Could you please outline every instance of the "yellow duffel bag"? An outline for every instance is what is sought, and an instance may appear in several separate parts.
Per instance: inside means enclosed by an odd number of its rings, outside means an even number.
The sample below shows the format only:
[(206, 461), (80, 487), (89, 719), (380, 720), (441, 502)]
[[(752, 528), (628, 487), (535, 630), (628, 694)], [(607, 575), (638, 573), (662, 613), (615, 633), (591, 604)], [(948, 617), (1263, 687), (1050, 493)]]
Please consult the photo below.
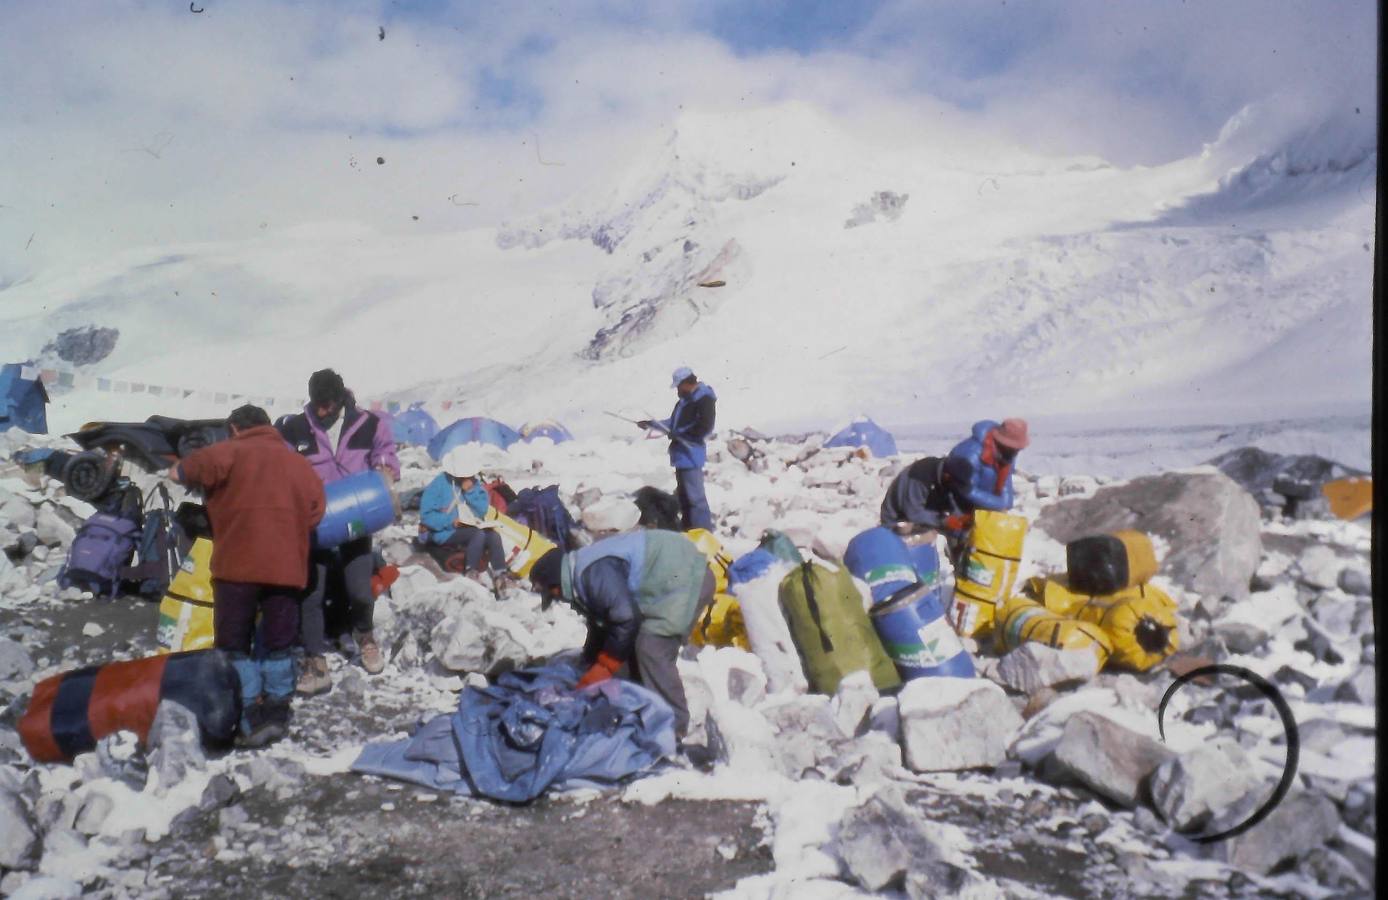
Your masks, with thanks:
[(213, 599), (210, 566), (213, 544), (209, 538), (198, 538), (193, 543), (160, 603), (156, 637), (159, 653), (187, 651), (211, 648), (214, 644)]
[(718, 593), (709, 607), (696, 620), (690, 635), (690, 642), (697, 646), (736, 647), (751, 651), (751, 646), (739, 602), (729, 594)]
[(705, 529), (698, 528), (683, 532), (708, 559), (709, 567), (715, 578), (716, 594), (726, 594), (728, 590), (728, 572), (733, 560), (723, 552), (721, 543), (714, 534)]
[(968, 546), (963, 555), (960, 570), (955, 573), (955, 584), (950, 619), (957, 632), (963, 636), (984, 637), (991, 632), (999, 605), (1011, 594), (1021, 559), (1028, 522), (1024, 516), (979, 509), (975, 514)]
[(1074, 611), (1075, 618), (1097, 625), (1107, 633), (1113, 645), (1110, 661), (1115, 665), (1138, 671), (1147, 671), (1168, 657), (1178, 649), (1177, 606), (1174, 600), (1161, 589), (1149, 584), (1144, 584), (1108, 595), (1091, 597)]
[(1018, 595), (1010, 599), (999, 609), (995, 625), (994, 636), (1000, 652), (1010, 651), (1029, 641), (1042, 643), (1053, 648), (1069, 650), (1088, 650), (1094, 653), (1099, 669), (1106, 664), (1113, 650), (1113, 641), (1102, 628), (1092, 623), (1060, 615), (1047, 609), (1039, 603), (1026, 597)]
[(1065, 617), (1074, 617), (1077, 610), (1086, 604), (1094, 595), (1076, 590), (1070, 587), (1067, 577), (1061, 573), (1048, 576), (1034, 576), (1027, 581), (1023, 589), (1026, 595), (1040, 603), (1052, 612)]
[(494, 528), (500, 536), (509, 571), (520, 578), (527, 577), (535, 561), (557, 545), (539, 532), (499, 512), (493, 507), (489, 507), (484, 519), (488, 523), (495, 522)]

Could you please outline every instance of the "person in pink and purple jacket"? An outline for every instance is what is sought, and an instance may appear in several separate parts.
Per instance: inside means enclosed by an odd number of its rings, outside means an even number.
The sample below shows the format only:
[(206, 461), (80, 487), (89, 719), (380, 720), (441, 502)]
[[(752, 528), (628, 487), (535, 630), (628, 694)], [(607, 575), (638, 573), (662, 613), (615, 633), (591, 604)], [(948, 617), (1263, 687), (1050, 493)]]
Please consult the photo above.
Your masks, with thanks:
[[(340, 375), (330, 368), (314, 372), (309, 381), (309, 402), (303, 412), (283, 417), (275, 424), (283, 439), (307, 460), (325, 484), (375, 468), (392, 483), (399, 479), (400, 467), (390, 427), (372, 412), (359, 409)], [(369, 534), (331, 549), (315, 549), (311, 555), (309, 585), (301, 611), (301, 639), (307, 655), (296, 689), (304, 695), (321, 694), (332, 687), (326, 659), (327, 643), (325, 608), (327, 598), (327, 586), (340, 582), (345, 593), (347, 615), (363, 668), (373, 675), (384, 669), (384, 659), (373, 632), (374, 601), (371, 583), (375, 560)]]

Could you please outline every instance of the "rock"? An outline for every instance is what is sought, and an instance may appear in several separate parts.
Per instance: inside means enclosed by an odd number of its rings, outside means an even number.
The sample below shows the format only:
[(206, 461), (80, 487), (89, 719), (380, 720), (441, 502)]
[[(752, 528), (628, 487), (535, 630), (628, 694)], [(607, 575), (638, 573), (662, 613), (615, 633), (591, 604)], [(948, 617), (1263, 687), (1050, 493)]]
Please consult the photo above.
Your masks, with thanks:
[(897, 790), (886, 789), (878, 792), (866, 802), (848, 812), (840, 823), (833, 848), (847, 877), (866, 890), (874, 892), (904, 887), (908, 873), (917, 872), (927, 877), (929, 883), (944, 895), (956, 895), (967, 880), (967, 871), (949, 861), (946, 841), (942, 839), (940, 827), (910, 808)]
[(1356, 620), (1362, 603), (1350, 597), (1329, 593), (1321, 595), (1314, 605), (1313, 618), (1332, 636), (1343, 639), (1356, 634)]
[(0, 493), (0, 522), (7, 522), (20, 532), (36, 527), (37, 517), (33, 505), (23, 498), (12, 494)]
[(1372, 596), (1372, 580), (1370, 572), (1358, 566), (1347, 566), (1341, 570), (1337, 578), (1337, 585), (1340, 589), (1348, 594), (1356, 596)]
[(32, 871), (39, 863), (41, 844), (37, 825), (19, 793), (5, 788), (0, 788), (0, 868)]
[(200, 771), (206, 767), (206, 756), (202, 745), (200, 728), (195, 714), (182, 705), (165, 699), (159, 705), (147, 738), (149, 765), (158, 777), (160, 791), (166, 791), (181, 782), (191, 772)]
[(730, 666), (727, 675), (728, 680), (727, 691), (729, 699), (748, 707), (755, 706), (766, 697), (767, 678), (759, 668), (754, 671), (737, 666)]
[(1252, 594), (1244, 601), (1231, 604), (1220, 618), (1213, 623), (1213, 632), (1233, 653), (1250, 653), (1260, 647), (1287, 624), (1303, 614), (1295, 586), (1284, 581), (1265, 591)]
[(76, 900), (84, 895), (83, 886), (76, 880), (60, 876), (45, 874), (26, 878), (19, 889), (11, 896), (16, 900)]
[(1344, 568), (1344, 562), (1334, 550), (1324, 544), (1314, 544), (1303, 551), (1296, 563), (1299, 581), (1316, 589), (1325, 590), (1336, 587), (1341, 572)]
[(98, 637), (105, 633), (105, 628), (94, 622), (87, 622), (82, 629), (82, 634), (87, 637)]
[(593, 532), (613, 532), (629, 530), (637, 525), (641, 517), (641, 512), (635, 503), (627, 499), (618, 497), (604, 497), (582, 510), (581, 519), (583, 526)]
[[(1266, 818), (1244, 833), (1211, 845), (1213, 857), (1239, 869), (1265, 875), (1286, 862), (1300, 860), (1334, 836), (1339, 826), (1339, 818), (1334, 804), (1323, 796), (1294, 788)], [(1244, 803), (1211, 820), (1207, 828), (1215, 832), (1231, 827), (1244, 819), (1265, 800), (1265, 794), (1246, 797)]]
[(33, 673), (36, 667), (32, 658), (22, 645), (8, 638), (0, 637), (0, 682), (26, 677)]
[(239, 798), (241, 792), (235, 781), (225, 774), (217, 773), (210, 778), (200, 800), (197, 808), (204, 812), (222, 808), (229, 805)]
[(76, 534), (76, 530), (62, 518), (51, 504), (45, 503), (37, 510), (35, 529), (38, 539), (43, 545), (50, 547), (59, 546), (66, 547), (70, 545)]
[(596, 486), (589, 486), (580, 489), (575, 494), (575, 505), (581, 510), (585, 510), (600, 500), (603, 495), (602, 491)]
[(842, 734), (850, 736), (856, 734), (874, 704), (879, 699), (880, 694), (867, 671), (860, 670), (849, 674), (840, 683), (831, 702), (831, 710)]
[(1088, 681), (1098, 673), (1099, 667), (1096, 655), (1088, 650), (1071, 650), (1055, 648), (1030, 640), (1005, 655), (999, 662), (997, 674), (1004, 684), (1029, 696), (1044, 688), (1067, 686)]
[(219, 830), (225, 833), (233, 830), (249, 822), (250, 818), (249, 814), (243, 806), (236, 805), (220, 809), (217, 816)]
[(1317, 885), (1340, 891), (1364, 891), (1371, 887), (1370, 881), (1358, 872), (1353, 864), (1344, 856), (1326, 847), (1319, 847), (1306, 854), (1301, 867)]
[(1094, 478), (1087, 476), (1066, 476), (1061, 478), (1057, 490), (1058, 496), (1063, 497), (1079, 495), (1088, 495), (1094, 493), (1099, 487), (1098, 483)]
[(1096, 792), (1127, 808), (1136, 806), (1151, 774), (1163, 763), (1175, 757), (1174, 752), (1157, 742), (1097, 713), (1086, 711), (1071, 716), (1066, 722), (1060, 741), (1053, 752), (1060, 771)]
[(901, 727), (897, 697), (880, 697), (874, 704), (869, 713), (868, 726), (871, 730), (880, 732), (899, 742), (901, 738)]
[(1244, 598), (1262, 553), (1261, 524), (1257, 502), (1235, 482), (1218, 471), (1185, 471), (1133, 479), (1126, 483), (1103, 486), (1090, 497), (1064, 499), (1042, 509), (1035, 526), (1061, 544), (1083, 536), (1125, 529), (1140, 529), (1163, 540), (1168, 546), (1160, 571), (1192, 596), (1212, 595)]
[(74, 825), (77, 831), (88, 836), (95, 835), (100, 831), (101, 827), (114, 808), (114, 802), (107, 794), (97, 791), (93, 791), (88, 795), (77, 816)]
[(799, 779), (806, 770), (815, 768), (833, 754), (836, 745), (845, 738), (830, 707), (830, 698), (822, 695), (807, 694), (794, 696), (776, 701), (761, 708), (761, 713), (778, 738), (773, 749), (778, 768), (792, 778)]
[(860, 737), (838, 744), (829, 759), (821, 763), (819, 768), (827, 780), (846, 785), (883, 783), (900, 770), (902, 765), (902, 752), (899, 742), (880, 732), (870, 731)]
[(983, 679), (921, 678), (907, 683), (898, 695), (899, 714), (907, 766), (917, 772), (948, 771), (997, 766), (1005, 757), (1007, 746), (1024, 722), (1000, 687)]
[(138, 736), (129, 731), (121, 730), (102, 738), (97, 744), (95, 756), (103, 775), (126, 784), (136, 791), (144, 790), (148, 777), (148, 761), (141, 750)]
[(1376, 672), (1375, 667), (1366, 665), (1360, 667), (1356, 672), (1338, 686), (1335, 691), (1334, 698), (1339, 701), (1358, 703), (1370, 706), (1376, 706)]
[(499, 609), (485, 607), (478, 603), (470, 603), (458, 612), (443, 618), (430, 634), (431, 647), (438, 661), (448, 669), (457, 672), (492, 672), (500, 668), (513, 668), (523, 666), (535, 656), (529, 649), (536, 646), (536, 640), (524, 625)]
[(1201, 829), (1211, 817), (1220, 816), (1252, 794), (1264, 796), (1272, 789), (1258, 773), (1258, 767), (1234, 740), (1217, 738), (1160, 764), (1152, 774), (1150, 788), (1154, 807), (1174, 830), (1183, 832)]

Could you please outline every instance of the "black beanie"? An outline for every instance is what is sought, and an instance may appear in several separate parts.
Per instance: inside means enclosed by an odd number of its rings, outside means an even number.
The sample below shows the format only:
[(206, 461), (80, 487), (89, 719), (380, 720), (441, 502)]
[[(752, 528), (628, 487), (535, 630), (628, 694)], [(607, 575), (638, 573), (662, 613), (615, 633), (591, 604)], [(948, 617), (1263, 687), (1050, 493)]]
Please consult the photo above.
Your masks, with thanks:
[(345, 384), (341, 376), (332, 369), (324, 369), (314, 372), (310, 377), (308, 387), (310, 401), (316, 406), (324, 406), (345, 401), (347, 393)]
[(542, 598), (542, 608), (547, 608), (552, 600), (548, 592), (549, 588), (562, 585), (561, 575), (563, 552), (557, 548), (548, 551), (535, 562), (529, 572), (529, 579), (540, 589)]

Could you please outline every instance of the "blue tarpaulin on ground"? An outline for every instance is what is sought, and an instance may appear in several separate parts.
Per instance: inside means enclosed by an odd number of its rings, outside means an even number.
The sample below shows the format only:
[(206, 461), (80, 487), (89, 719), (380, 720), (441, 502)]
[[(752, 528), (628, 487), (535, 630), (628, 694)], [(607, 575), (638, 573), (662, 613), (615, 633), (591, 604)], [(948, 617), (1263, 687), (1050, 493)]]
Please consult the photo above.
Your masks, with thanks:
[(427, 445), (439, 430), (437, 423), (431, 415), (422, 408), (422, 404), (413, 404), (410, 408), (394, 416), (391, 423), (392, 435), (397, 444), (416, 445)]
[(469, 687), (461, 695), (458, 712), (428, 720), (408, 739), (366, 745), (352, 767), (354, 772), (398, 778), (431, 788), (513, 802), (529, 802), (549, 788), (614, 785), (654, 766), (663, 757), (672, 756), (676, 745), (671, 707), (656, 694), (632, 682), (615, 679), (575, 692), (579, 672), (566, 662), (556, 664), (504, 673), (495, 684), (484, 688)]
[(898, 451), (893, 436), (870, 419), (865, 418), (855, 421), (825, 441), (824, 447), (854, 447), (865, 446), (874, 457), (884, 457), (896, 455)]
[(427, 449), (432, 459), (439, 460), (453, 447), (471, 443), (480, 443), (492, 445), (505, 449), (521, 439), (520, 434), (514, 429), (496, 420), (482, 417), (471, 417), (458, 420), (439, 431), (428, 441)]
[(32, 434), (47, 434), (47, 429), (45, 408), (49, 398), (36, 370), (20, 364), (6, 364), (0, 367), (0, 433), (12, 427), (19, 427)]

